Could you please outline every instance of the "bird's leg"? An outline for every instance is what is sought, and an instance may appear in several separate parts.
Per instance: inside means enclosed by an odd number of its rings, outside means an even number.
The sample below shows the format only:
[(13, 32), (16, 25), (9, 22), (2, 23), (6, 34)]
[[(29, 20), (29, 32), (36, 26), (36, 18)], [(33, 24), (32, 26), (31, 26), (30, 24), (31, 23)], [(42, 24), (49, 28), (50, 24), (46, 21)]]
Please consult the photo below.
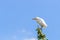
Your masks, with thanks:
[(41, 28), (38, 24), (37, 27), (41, 29), (42, 32), (42, 25)]
[(41, 30), (42, 32), (42, 27), (40, 28)]

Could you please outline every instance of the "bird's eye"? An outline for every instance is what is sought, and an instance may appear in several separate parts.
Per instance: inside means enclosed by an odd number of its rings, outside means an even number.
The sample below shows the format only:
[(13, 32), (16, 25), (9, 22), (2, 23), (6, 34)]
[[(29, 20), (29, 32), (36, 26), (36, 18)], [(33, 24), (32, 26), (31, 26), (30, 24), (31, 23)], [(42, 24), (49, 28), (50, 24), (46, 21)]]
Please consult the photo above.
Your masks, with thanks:
[(41, 21), (40, 21), (41, 23), (43, 22)]

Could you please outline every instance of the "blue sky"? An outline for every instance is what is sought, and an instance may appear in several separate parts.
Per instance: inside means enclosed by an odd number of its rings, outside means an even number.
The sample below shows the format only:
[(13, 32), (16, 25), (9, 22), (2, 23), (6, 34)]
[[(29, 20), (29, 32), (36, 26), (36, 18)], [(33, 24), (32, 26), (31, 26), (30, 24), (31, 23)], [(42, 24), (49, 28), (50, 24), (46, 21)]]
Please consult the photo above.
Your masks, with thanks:
[(33, 40), (37, 37), (36, 30), (35, 30), (37, 27), (37, 23), (31, 19), (33, 18), (37, 16), (38, 16), (44, 19), (48, 25), (49, 26), (45, 29), (44, 30), (44, 31), (46, 35), (49, 40), (60, 40), (60, 0), (0, 0), (0, 40)]

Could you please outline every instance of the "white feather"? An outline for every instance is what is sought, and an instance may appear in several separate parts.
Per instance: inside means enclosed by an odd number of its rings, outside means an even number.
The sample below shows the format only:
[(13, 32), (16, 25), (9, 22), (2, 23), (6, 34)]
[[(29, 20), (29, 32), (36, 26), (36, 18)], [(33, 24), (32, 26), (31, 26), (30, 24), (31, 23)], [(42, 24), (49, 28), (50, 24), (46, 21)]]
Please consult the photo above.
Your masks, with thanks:
[(33, 18), (33, 20), (37, 20), (36, 21), (41, 27), (46, 28), (47, 26), (46, 22), (41, 18), (39, 17), (35, 17), (37, 18)]

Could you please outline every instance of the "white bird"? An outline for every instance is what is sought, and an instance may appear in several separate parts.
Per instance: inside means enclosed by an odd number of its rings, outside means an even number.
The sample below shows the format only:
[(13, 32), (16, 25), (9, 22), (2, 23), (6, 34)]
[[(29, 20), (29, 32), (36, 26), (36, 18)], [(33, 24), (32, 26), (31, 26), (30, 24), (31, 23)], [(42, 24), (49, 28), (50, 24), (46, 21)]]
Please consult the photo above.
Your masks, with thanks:
[(36, 21), (42, 28), (46, 28), (47, 26), (47, 25), (43, 19), (39, 17), (35, 17), (37, 18), (33, 18), (33, 20), (37, 20)]

